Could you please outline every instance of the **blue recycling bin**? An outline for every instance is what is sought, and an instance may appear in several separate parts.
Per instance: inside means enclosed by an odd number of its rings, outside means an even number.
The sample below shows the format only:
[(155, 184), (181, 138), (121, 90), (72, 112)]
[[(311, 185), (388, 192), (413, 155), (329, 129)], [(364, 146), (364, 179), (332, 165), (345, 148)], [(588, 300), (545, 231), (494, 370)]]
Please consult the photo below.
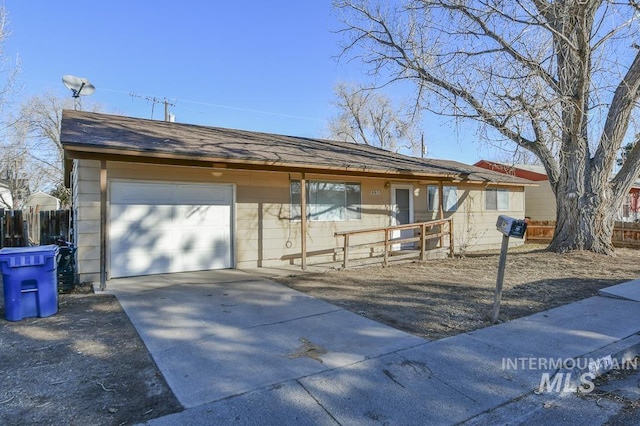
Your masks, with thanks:
[(57, 278), (57, 268), (59, 249), (58, 245), (47, 245), (43, 246), (5, 248), (0, 249), (0, 269), (2, 273), (4, 292), (5, 314), (6, 319), (10, 321), (17, 321), (29, 317), (47, 317), (57, 313), (58, 305)]

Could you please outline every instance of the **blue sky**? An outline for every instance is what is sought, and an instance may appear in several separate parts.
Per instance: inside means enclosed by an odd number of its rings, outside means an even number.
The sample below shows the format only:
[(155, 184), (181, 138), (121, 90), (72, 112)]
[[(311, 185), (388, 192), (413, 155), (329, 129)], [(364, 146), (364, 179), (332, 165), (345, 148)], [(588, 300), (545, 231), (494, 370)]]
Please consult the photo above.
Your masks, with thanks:
[[(163, 119), (163, 105), (146, 101), (143, 97), (167, 99), (176, 105), (170, 108), (178, 122), (182, 122), (311, 137), (326, 136), (327, 121), (335, 112), (331, 105), (334, 85), (340, 81), (356, 82), (365, 79), (357, 63), (337, 62), (340, 36), (334, 33), (339, 24), (332, 11), (330, 0), (237, 0), (231, 1), (187, 0), (180, 2), (161, 0), (117, 0), (105, 1), (57, 0), (4, 0), (10, 31), (6, 54), (20, 57), (22, 96), (51, 92), (61, 96), (71, 95), (60, 79), (65, 73), (87, 78), (97, 87), (90, 100), (104, 106), (105, 110), (135, 117), (152, 118)], [(446, 119), (427, 117), (423, 126), (430, 157), (451, 159), (471, 163), (489, 155), (478, 152), (480, 146), (468, 142), (474, 136), (457, 133)]]

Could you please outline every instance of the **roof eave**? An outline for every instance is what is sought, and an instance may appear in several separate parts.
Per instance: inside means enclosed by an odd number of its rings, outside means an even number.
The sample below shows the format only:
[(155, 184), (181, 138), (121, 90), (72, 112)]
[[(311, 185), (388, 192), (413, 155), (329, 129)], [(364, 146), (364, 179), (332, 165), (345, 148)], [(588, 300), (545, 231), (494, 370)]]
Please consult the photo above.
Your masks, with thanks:
[(234, 159), (219, 157), (188, 156), (163, 152), (156, 152), (103, 148), (78, 144), (64, 143), (65, 158), (69, 160), (76, 159), (87, 159), (158, 164), (195, 166), (228, 169), (244, 169), (251, 170), (301, 172), (325, 174), (337, 174), (341, 175), (352, 174), (380, 177), (398, 177), (422, 179), (434, 179), (451, 181), (468, 179), (461, 179), (459, 174), (445, 174), (423, 173), (418, 171), (391, 169), (380, 169), (294, 163), (275, 161), (269, 161)]

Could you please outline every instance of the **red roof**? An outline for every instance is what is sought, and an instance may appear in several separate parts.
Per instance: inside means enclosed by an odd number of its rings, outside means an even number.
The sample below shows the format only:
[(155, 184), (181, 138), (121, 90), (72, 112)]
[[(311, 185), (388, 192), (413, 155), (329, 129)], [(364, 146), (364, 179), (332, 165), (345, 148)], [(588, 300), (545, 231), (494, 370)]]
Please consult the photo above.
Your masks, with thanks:
[(544, 181), (548, 180), (547, 175), (530, 169), (530, 167), (523, 165), (510, 165), (505, 163), (495, 162), (484, 160), (480, 160), (473, 165), (475, 166), (516, 177), (527, 179), (533, 181)]

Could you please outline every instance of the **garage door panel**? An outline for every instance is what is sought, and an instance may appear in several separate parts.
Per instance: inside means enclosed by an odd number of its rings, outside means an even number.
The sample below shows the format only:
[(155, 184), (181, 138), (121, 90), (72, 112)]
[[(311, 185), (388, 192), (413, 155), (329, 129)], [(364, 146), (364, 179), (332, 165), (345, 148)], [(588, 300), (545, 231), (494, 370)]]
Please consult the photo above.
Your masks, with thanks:
[(164, 231), (160, 228), (143, 232), (128, 232), (124, 230), (121, 232), (112, 232), (113, 236), (111, 239), (111, 253), (125, 252), (133, 249), (139, 247), (143, 248), (144, 253), (148, 256), (156, 253), (161, 254), (170, 251), (167, 247), (172, 247), (176, 241), (176, 235), (172, 234), (169, 229)]
[(187, 184), (181, 185), (180, 190), (175, 195), (175, 204), (180, 205), (231, 205), (233, 200), (231, 199), (233, 194), (229, 186), (220, 186), (192, 185)]
[(204, 251), (211, 253), (218, 254), (215, 251), (220, 245), (221, 240), (223, 242), (226, 249), (228, 248), (228, 242), (231, 236), (228, 228), (217, 227), (219, 228), (209, 228), (205, 229), (199, 228), (183, 228), (181, 234), (176, 236), (175, 244), (182, 250), (190, 251)]
[(112, 205), (110, 211), (110, 218), (111, 222), (119, 223), (124, 221), (127, 222), (141, 222), (149, 226), (165, 223), (173, 219), (177, 214), (177, 206), (169, 205)]
[[(232, 266), (231, 244), (233, 189), (228, 185), (172, 184), (113, 182), (111, 186), (111, 194), (116, 196), (116, 201), (110, 203), (110, 277), (116, 277), (211, 269), (228, 268)], [(165, 204), (145, 204), (140, 201), (151, 203), (156, 202)], [(125, 202), (135, 199), (130, 205)]]
[(111, 204), (122, 204), (131, 205), (140, 204), (145, 205), (168, 204), (175, 204), (172, 202), (173, 184), (149, 183), (118, 182), (111, 186)]
[(218, 226), (229, 227), (231, 219), (231, 211), (230, 206), (179, 206), (176, 212), (176, 215), (181, 222), (186, 226)]
[(131, 251), (116, 254), (112, 256), (111, 263), (112, 270), (123, 271), (124, 275), (120, 276), (130, 276), (166, 273), (172, 272), (172, 260), (170, 254), (162, 255), (156, 255), (152, 257), (146, 255), (147, 253), (143, 250), (129, 250)]
[(228, 268), (231, 260), (230, 257), (230, 253), (226, 248), (226, 243), (222, 242), (221, 246), (214, 244), (213, 251), (209, 250), (195, 250), (187, 255), (182, 253), (178, 254), (175, 258), (177, 263), (175, 265), (178, 270), (195, 270), (218, 269)]

